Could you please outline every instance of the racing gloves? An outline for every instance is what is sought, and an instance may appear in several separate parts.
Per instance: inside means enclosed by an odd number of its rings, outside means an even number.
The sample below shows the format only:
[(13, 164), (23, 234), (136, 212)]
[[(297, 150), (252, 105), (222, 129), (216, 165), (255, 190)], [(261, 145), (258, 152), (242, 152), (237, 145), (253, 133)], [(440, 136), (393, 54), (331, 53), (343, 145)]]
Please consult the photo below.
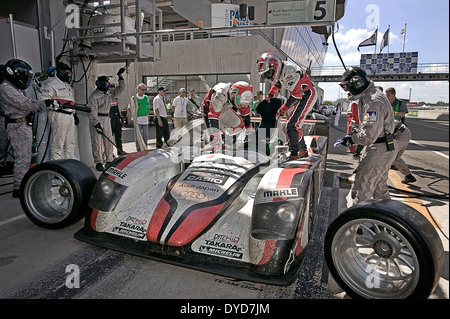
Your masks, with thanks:
[(79, 123), (79, 119), (76, 113), (73, 113), (74, 121), (75, 125), (77, 126)]
[(94, 125), (95, 128), (99, 134), (103, 134), (103, 130), (100, 122)]
[(125, 71), (126, 69), (122, 67), (122, 69), (121, 67), (117, 73), (119, 80), (122, 80), (123, 79), (122, 75)]
[(342, 138), (338, 139), (334, 144), (333, 146), (336, 147), (340, 147), (338, 146), (343, 145), (347, 147), (348, 147), (355, 144), (352, 139), (352, 135), (351, 134), (347, 134)]
[(290, 110), (289, 109), (289, 108), (285, 102), (278, 110), (277, 115), (283, 117), (285, 115), (286, 111)]
[(50, 99), (47, 99), (43, 102), (45, 102), (45, 106), (48, 107), (53, 107), (54, 110), (57, 110), (63, 107), (61, 105), (58, 101)]

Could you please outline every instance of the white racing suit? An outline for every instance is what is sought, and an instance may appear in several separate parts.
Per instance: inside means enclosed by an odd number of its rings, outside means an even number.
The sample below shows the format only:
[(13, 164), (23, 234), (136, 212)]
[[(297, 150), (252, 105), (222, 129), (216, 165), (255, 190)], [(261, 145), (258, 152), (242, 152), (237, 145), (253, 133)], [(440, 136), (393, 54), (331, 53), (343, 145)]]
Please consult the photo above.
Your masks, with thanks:
[(290, 111), (286, 124), (287, 133), (289, 140), (290, 151), (292, 155), (297, 156), (301, 151), (305, 154), (307, 153), (306, 146), (303, 137), (302, 126), (305, 118), (316, 102), (317, 98), (316, 90), (309, 77), (298, 65), (291, 63), (287, 61), (283, 61), (283, 67), (281, 71), (280, 78), (278, 82), (274, 84), (269, 92), (269, 95), (277, 96), (278, 90), (282, 87), (286, 88), (289, 91), (290, 95), (286, 102), (281, 106), (280, 111), (283, 116), (285, 111)]
[[(76, 137), (75, 118), (75, 111), (70, 109), (59, 109), (55, 110), (52, 106), (50, 109), (49, 116), (48, 114), (51, 129), (50, 148), (50, 160), (67, 159), (71, 159), (75, 158)], [(64, 104), (74, 104), (74, 95), (73, 90), (68, 83), (62, 81), (56, 76), (48, 79), (44, 84), (42, 91), (42, 98), (56, 100)]]
[(45, 106), (45, 100), (38, 101), (28, 98), (20, 90), (16, 88), (5, 79), (0, 86), (0, 104), (2, 104), (6, 118), (6, 133), (14, 154), (13, 185), (13, 189), (18, 191), (22, 180), (29, 168), (31, 159), (32, 127), (26, 122), (26, 117), (30, 112), (42, 110)]
[(204, 111), (204, 117), (206, 125), (210, 129), (211, 143), (212, 151), (217, 152), (222, 149), (222, 141), (219, 122), (226, 127), (229, 135), (234, 135), (241, 131), (245, 126), (243, 119), (239, 116), (233, 108), (233, 104), (230, 100), (229, 93), (232, 83), (221, 83), (216, 84), (213, 88), (212, 87), (206, 95), (202, 104)]
[[(91, 111), (89, 115), (90, 131), (94, 164), (103, 163), (102, 141), (106, 159), (106, 162), (111, 162), (113, 159), (113, 144), (110, 142), (113, 141), (111, 126), (109, 115), (111, 102), (123, 92), (125, 88), (125, 82), (123, 79), (119, 79), (118, 85), (114, 89), (109, 89), (106, 93), (97, 89), (89, 96), (88, 101)], [(100, 123), (104, 134), (106, 137), (98, 133), (95, 127), (96, 123)]]
[(394, 120), (394, 114), (391, 106), (386, 96), (374, 86), (373, 81), (362, 93), (350, 98), (353, 100), (359, 99), (358, 115), (359, 119), (359, 127), (356, 132), (352, 134), (352, 139), (355, 144), (366, 146), (361, 153), (359, 163), (356, 170), (355, 181), (350, 191), (351, 199), (348, 200), (348, 207), (363, 201), (370, 199), (389, 199), (390, 197), (387, 182), (389, 170), (397, 154), (397, 143), (394, 139), (394, 150), (388, 151), (385, 139), (388, 134), (393, 134), (395, 125)]

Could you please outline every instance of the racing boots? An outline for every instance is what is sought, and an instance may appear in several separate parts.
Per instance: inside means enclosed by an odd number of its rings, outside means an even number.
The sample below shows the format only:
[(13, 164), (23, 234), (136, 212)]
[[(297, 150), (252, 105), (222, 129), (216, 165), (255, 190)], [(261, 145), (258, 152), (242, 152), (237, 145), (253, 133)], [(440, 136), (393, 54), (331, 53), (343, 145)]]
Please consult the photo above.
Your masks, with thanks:
[(103, 172), (104, 168), (103, 164), (101, 163), (97, 163), (95, 167), (97, 171)]

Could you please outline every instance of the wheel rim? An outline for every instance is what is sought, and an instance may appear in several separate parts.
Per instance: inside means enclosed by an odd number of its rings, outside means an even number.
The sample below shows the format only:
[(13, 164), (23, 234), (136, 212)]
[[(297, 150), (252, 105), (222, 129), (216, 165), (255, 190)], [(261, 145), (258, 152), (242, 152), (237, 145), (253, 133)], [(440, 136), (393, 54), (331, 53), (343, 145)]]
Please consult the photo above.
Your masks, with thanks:
[(397, 230), (391, 226), (378, 220), (368, 219), (357, 219), (344, 224), (337, 232), (332, 241), (332, 259), (340, 278), (354, 291), (359, 295), (365, 298), (406, 298), (414, 291), (419, 279), (419, 265), (417, 255), (408, 240)]
[(72, 210), (74, 199), (74, 191), (68, 180), (63, 176), (56, 172), (48, 170), (43, 170), (32, 175), (25, 185), (24, 192), (24, 200), (30, 214), (39, 221), (48, 224), (54, 224), (65, 220), (69, 215)]

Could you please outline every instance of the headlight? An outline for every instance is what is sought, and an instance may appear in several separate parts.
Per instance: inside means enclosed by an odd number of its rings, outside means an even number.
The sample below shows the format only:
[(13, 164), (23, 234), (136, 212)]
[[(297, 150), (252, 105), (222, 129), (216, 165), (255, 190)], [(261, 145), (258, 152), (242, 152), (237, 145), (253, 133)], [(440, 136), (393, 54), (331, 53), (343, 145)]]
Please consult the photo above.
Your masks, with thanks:
[(294, 221), (296, 216), (296, 213), (293, 206), (288, 204), (282, 204), (279, 208), (277, 212), (277, 216), (284, 222), (285, 222), (289, 223)]
[(299, 214), (298, 210), (294, 204), (285, 202), (283, 203), (267, 203), (255, 205), (253, 209), (252, 217), (251, 234), (254, 238), (262, 240), (283, 240), (292, 239), (295, 233), (295, 231)]
[(112, 195), (110, 194), (113, 194), (115, 188), (113, 182), (109, 179), (105, 179), (100, 182), (100, 188), (104, 194), (104, 195), (108, 197)]
[(113, 181), (106, 176), (102, 174), (99, 178), (92, 191), (91, 197), (88, 205), (101, 211), (110, 211), (114, 209), (121, 198), (127, 187), (117, 183)]
[(273, 217), (274, 211), (268, 207), (266, 206), (267, 207), (263, 207), (259, 213), (258, 211), (259, 216), (262, 220), (269, 221)]

